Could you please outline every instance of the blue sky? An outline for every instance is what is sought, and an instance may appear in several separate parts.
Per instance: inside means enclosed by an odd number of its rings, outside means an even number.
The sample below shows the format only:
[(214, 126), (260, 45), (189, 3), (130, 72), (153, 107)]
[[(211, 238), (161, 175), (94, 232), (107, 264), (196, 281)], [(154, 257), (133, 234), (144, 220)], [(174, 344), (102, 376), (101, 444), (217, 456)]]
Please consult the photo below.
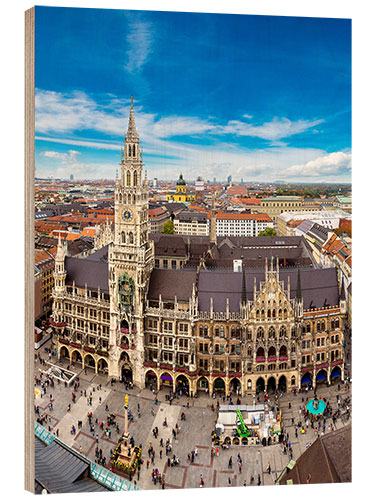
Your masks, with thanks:
[(92, 9), (36, 7), (36, 175), (68, 178), (71, 173), (78, 179), (113, 178), (120, 159), (120, 150), (128, 122), (130, 95), (134, 95), (136, 122), (144, 151), (144, 162), (150, 178), (175, 179), (181, 171), (188, 180), (202, 175), (207, 179), (225, 179), (230, 173), (234, 180), (261, 181), (351, 182), (351, 20), (210, 14), (198, 14)]

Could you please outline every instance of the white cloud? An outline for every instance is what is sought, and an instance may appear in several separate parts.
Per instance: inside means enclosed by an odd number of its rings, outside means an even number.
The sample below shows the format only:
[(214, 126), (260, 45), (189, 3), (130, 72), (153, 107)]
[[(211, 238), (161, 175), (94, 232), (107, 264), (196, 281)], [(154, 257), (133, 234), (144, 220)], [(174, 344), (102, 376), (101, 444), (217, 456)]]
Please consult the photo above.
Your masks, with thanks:
[[(325, 175), (331, 177), (337, 173), (337, 180), (348, 178), (350, 167), (347, 152), (328, 153), (322, 149), (288, 147), (279, 139), (315, 128), (324, 120), (298, 120), (294, 122), (285, 118), (277, 118), (259, 125), (232, 120), (224, 124), (217, 123), (214, 117), (203, 119), (192, 116), (168, 116), (159, 118), (154, 114), (144, 112), (135, 102), (136, 123), (145, 153), (145, 162), (152, 176), (174, 179), (181, 170), (187, 178), (194, 178), (199, 174), (211, 179), (215, 177), (221, 180), (231, 173), (235, 179), (269, 180), (295, 178), (312, 179)], [(120, 149), (127, 127), (130, 103), (128, 99), (119, 99), (114, 95), (101, 96), (100, 104), (85, 93), (75, 92), (68, 94), (36, 90), (36, 128), (38, 140), (76, 146), (117, 151), (120, 155)], [(117, 164), (107, 165), (78, 162), (77, 153), (59, 153), (55, 151), (45, 151), (44, 157), (61, 162), (61, 168), (68, 165), (80, 172), (86, 179), (89, 173), (98, 178), (98, 168), (104, 168), (102, 175), (113, 179)], [(222, 140), (225, 134), (257, 137), (267, 140), (270, 147), (261, 149), (249, 149), (233, 142)], [(209, 145), (185, 143), (180, 139), (184, 136), (199, 136), (212, 139), (220, 137), (220, 141), (211, 140)], [(92, 137), (98, 134), (98, 138), (84, 138), (75, 136), (81, 131), (88, 131)], [(81, 158), (86, 158), (83, 150)]]
[(202, 134), (208, 131), (211, 131), (215, 129), (215, 125), (209, 122), (196, 117), (180, 116), (170, 116), (159, 119), (153, 126), (153, 131), (156, 137), (165, 138), (174, 136), (193, 135)]
[(63, 162), (61, 163), (70, 164), (76, 162), (76, 158), (80, 153), (74, 150), (70, 150), (65, 153), (62, 153), (54, 151), (44, 151), (40, 153), (40, 156), (55, 159), (60, 160)]
[(274, 117), (271, 122), (266, 122), (261, 125), (254, 125), (236, 120), (230, 120), (227, 125), (216, 129), (217, 132), (235, 134), (239, 136), (251, 136), (273, 141), (277, 140), (301, 133), (312, 127), (314, 127), (324, 121), (323, 119), (310, 121), (306, 120), (298, 120), (294, 122), (284, 117), (282, 118)]
[(152, 44), (153, 40), (152, 35), (152, 24), (145, 22), (135, 22), (130, 25), (130, 31), (127, 37), (127, 45), (128, 49), (126, 54), (127, 56), (127, 61), (125, 67), (126, 70), (131, 73), (139, 71), (146, 62), (152, 50)]
[(351, 168), (351, 163), (352, 155), (348, 152), (333, 152), (301, 164), (295, 164), (287, 168), (285, 174), (290, 177), (319, 177), (334, 176), (350, 174)]

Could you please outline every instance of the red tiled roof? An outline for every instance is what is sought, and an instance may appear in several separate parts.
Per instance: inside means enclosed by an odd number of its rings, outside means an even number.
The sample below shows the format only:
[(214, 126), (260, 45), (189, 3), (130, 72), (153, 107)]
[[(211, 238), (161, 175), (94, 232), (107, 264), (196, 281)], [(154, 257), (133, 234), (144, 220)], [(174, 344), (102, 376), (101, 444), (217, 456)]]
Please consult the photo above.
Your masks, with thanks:
[(237, 196), (239, 197), (232, 197), (230, 200), (231, 203), (237, 205), (256, 206), (260, 206), (261, 202), (260, 198), (241, 197)]
[(246, 186), (232, 186), (227, 189), (227, 194), (245, 194), (247, 193), (247, 189)]

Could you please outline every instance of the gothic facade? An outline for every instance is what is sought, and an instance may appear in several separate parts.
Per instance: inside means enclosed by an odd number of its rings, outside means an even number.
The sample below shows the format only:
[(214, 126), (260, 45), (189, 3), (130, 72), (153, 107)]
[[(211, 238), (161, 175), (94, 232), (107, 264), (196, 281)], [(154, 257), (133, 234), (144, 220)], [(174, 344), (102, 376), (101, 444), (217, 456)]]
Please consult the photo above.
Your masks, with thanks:
[[(248, 243), (240, 244), (244, 259), (237, 260), (236, 270), (204, 267), (205, 256), (217, 255), (216, 261), (220, 263), (220, 255), (235, 253), (235, 243), (226, 238), (219, 245), (215, 234), (187, 243), (190, 261), (197, 265), (179, 269), (155, 267), (155, 258), (177, 259), (179, 235), (168, 236), (168, 244), (160, 243), (156, 254), (154, 241), (148, 238), (148, 190), (147, 177), (143, 172), (143, 157), (136, 128), (132, 101), (127, 134), (121, 153), (121, 176), (116, 175), (115, 190), (115, 218), (113, 234), (107, 226), (97, 242), (96, 251), (84, 260), (66, 256), (63, 244), (59, 241), (54, 274), (53, 311), (51, 322), (54, 331), (53, 340), (58, 356), (94, 369), (116, 379), (127, 378), (139, 387), (150, 385), (195, 393), (201, 390), (210, 393), (223, 391), (241, 394), (274, 389), (291, 390), (307, 384), (331, 383), (344, 377), (343, 326), (347, 311), (343, 287), (339, 287), (334, 269), (312, 269), (306, 266), (281, 269), (278, 258), (271, 256), (262, 269), (249, 266), (247, 257), (252, 251)], [(284, 244), (289, 253), (296, 252), (292, 239)], [(275, 255), (280, 255), (280, 247), (275, 244)], [(269, 244), (263, 252), (274, 252)]]

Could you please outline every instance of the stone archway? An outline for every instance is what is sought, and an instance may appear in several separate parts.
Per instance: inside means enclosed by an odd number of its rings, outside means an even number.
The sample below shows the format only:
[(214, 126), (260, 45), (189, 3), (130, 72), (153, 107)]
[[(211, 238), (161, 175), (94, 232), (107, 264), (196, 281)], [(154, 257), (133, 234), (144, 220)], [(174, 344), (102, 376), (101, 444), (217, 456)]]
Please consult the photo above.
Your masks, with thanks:
[(230, 382), (230, 388), (233, 392), (233, 393), (237, 395), (241, 395), (241, 383), (239, 379), (235, 377), (236, 378), (232, 378)]
[(189, 395), (190, 393), (190, 384), (188, 378), (184, 375), (181, 374), (177, 376), (176, 381), (176, 391), (181, 395), (186, 394), (184, 395)]
[(173, 377), (171, 374), (167, 372), (163, 372), (160, 377), (160, 387), (166, 387), (170, 389), (173, 389)]
[(286, 392), (287, 388), (287, 380), (285, 375), (281, 375), (279, 378), (278, 383), (278, 387), (279, 391)]
[(221, 391), (225, 392), (225, 384), (224, 380), (220, 377), (218, 377), (214, 380), (213, 387), (214, 392), (221, 392)]
[(197, 388), (198, 390), (205, 391), (209, 389), (209, 383), (207, 378), (203, 376), (199, 378), (197, 382)]
[(127, 361), (126, 361), (122, 364), (121, 369), (121, 380), (126, 383), (132, 383), (133, 381), (133, 375), (132, 368), (131, 364)]
[(99, 358), (97, 365), (97, 369), (98, 373), (101, 373), (108, 374), (108, 364), (107, 360), (103, 358)]
[(271, 393), (275, 392), (276, 388), (276, 382), (275, 377), (272, 376), (268, 378), (267, 383), (267, 391), (268, 393), (273, 392)]
[(256, 391), (257, 393), (261, 392), (265, 390), (265, 382), (263, 377), (258, 377), (258, 378), (256, 382)]
[(86, 355), (84, 358), (84, 367), (85, 369), (90, 368), (94, 369), (96, 372), (96, 363), (94, 357), (90, 354), (86, 354)]
[(327, 382), (327, 374), (326, 370), (322, 369), (323, 370), (319, 370), (316, 375), (316, 383), (323, 383)]
[(69, 352), (66, 346), (62, 346), (60, 349), (59, 354), (59, 359), (64, 358), (70, 361), (70, 357)]
[(341, 373), (341, 368), (337, 366), (335, 367), (334, 367), (331, 373), (330, 379), (331, 381), (331, 383), (333, 383), (338, 380), (340, 383)]
[(146, 385), (147, 386), (151, 389), (149, 390), (156, 389), (157, 389), (158, 385), (158, 381), (156, 373), (152, 370), (148, 370), (145, 375), (145, 379)]
[(303, 376), (301, 380), (301, 385), (308, 385), (312, 383), (312, 379), (311, 374), (310, 372), (306, 372)]
[(71, 354), (71, 363), (73, 364), (77, 362), (81, 362), (83, 367), (83, 362), (82, 357), (80, 352), (76, 350), (73, 350)]

